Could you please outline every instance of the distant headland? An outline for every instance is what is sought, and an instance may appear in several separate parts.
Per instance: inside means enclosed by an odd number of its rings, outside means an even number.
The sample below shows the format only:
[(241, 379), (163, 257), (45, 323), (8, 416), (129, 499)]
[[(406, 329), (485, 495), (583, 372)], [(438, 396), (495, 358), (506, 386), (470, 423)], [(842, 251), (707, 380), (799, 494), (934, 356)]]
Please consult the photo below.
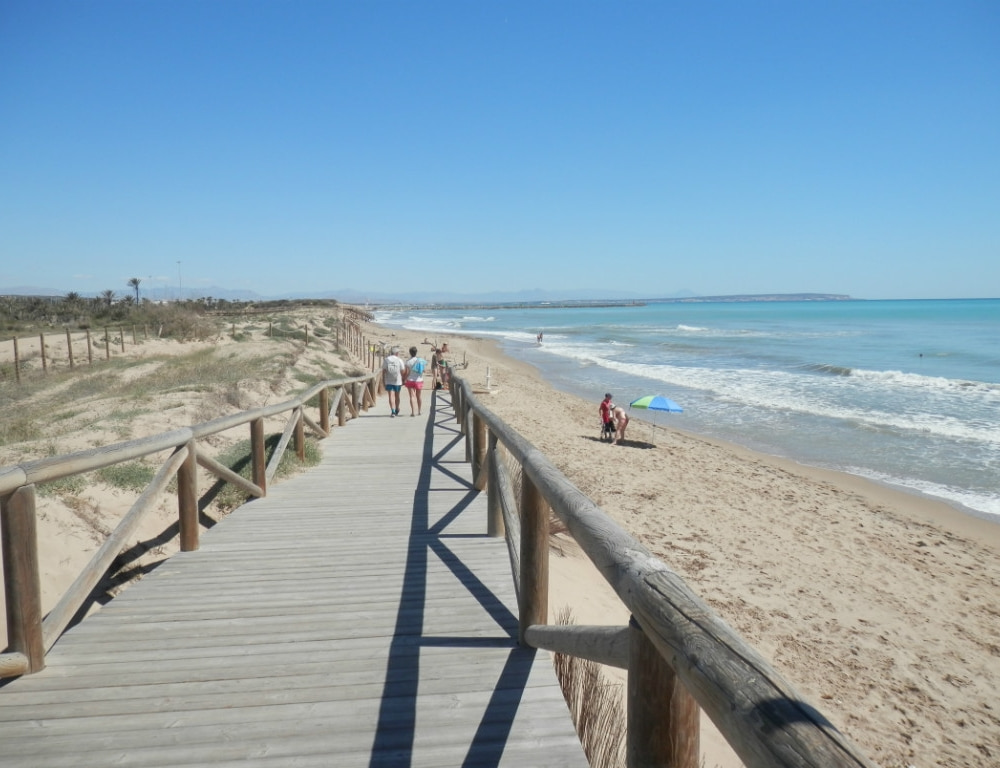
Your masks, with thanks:
[(470, 301), (438, 302), (373, 302), (367, 305), (371, 309), (487, 309), (588, 308), (642, 306), (667, 303), (709, 303), (792, 302), (814, 302), (849, 301), (854, 299), (848, 295), (817, 293), (797, 293), (795, 294), (760, 294), (709, 296), (694, 296), (641, 299), (577, 299), (530, 301), (488, 301), (484, 302)]

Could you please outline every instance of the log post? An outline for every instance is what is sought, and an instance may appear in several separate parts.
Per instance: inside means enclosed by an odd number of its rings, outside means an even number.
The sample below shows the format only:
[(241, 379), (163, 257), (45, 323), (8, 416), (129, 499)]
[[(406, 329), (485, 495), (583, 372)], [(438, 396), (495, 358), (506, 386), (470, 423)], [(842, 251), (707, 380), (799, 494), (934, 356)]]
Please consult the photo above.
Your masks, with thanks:
[(23, 654), (28, 660), (28, 673), (40, 671), (45, 665), (45, 652), (42, 628), (42, 616), (34, 485), (24, 485), (0, 500), (0, 549), (2, 549), (8, 644), (8, 651)]
[(474, 483), (477, 490), (481, 491), (485, 489), (486, 485), (486, 476), (481, 472), (485, 462), (487, 446), (486, 443), (486, 435), (487, 431), (485, 421), (480, 417), (476, 417), (473, 422), (473, 457), (472, 466)]
[(295, 448), (297, 457), (301, 462), (305, 462), (305, 443), (304, 418), (303, 409), (299, 407), (294, 434)]
[(88, 358), (88, 364), (92, 365), (93, 361), (93, 356), (92, 343), (91, 336), (89, 328), (86, 331), (87, 352)]
[(531, 625), (547, 624), (548, 590), (549, 582), (547, 506), (541, 494), (526, 473), (522, 472), (521, 503), (521, 591), (519, 595), (519, 644), (526, 646), (525, 633)]
[(463, 410), (465, 414), (462, 432), (465, 436), (465, 461), (469, 463), (473, 463), (473, 448), (474, 426), (473, 422), (478, 419), (474, 411), (470, 405), (467, 410), (463, 402)]
[(252, 482), (261, 488), (266, 496), (267, 489), (264, 426), (262, 418), (257, 418), (250, 421), (251, 434)]
[(15, 335), (13, 338), (14, 361), (15, 369), (15, 378), (17, 383), (20, 384), (20, 363), (19, 354), (18, 339)]
[(110, 360), (110, 336), (109, 329), (105, 326), (105, 342), (106, 360)]
[(73, 355), (71, 334), (69, 328), (66, 328), (67, 348), (68, 360), (70, 369), (74, 369), (74, 360)]
[(345, 426), (347, 421), (346, 415), (347, 409), (347, 402), (348, 392), (346, 387), (341, 387), (341, 395), (338, 402), (338, 412), (337, 416), (338, 426), (341, 427)]
[(124, 333), (123, 326), (119, 327), (120, 338), (120, 342), (121, 350), (124, 355), (125, 352), (125, 338)]
[(488, 449), (485, 459), (487, 463), (488, 477), (487, 486), (488, 536), (497, 538), (505, 536), (505, 528), (501, 504), (497, 461), (499, 457), (497, 450), (498, 436), (490, 430), (488, 438)]
[(325, 388), (320, 391), (319, 396), (320, 425), (326, 434), (330, 435), (330, 397), (328, 388)]
[(47, 372), (47, 362), (45, 346), (44, 337), (44, 332), (40, 336), (41, 359), (43, 372)]
[(658, 650), (654, 647), (633, 616), (629, 622), (630, 634), (629, 664), (627, 684), (627, 735), (626, 764), (628, 768), (646, 768), (650, 766), (668, 766), (672, 768), (696, 768), (700, 765), (699, 706)]
[(137, 347), (137, 339), (136, 328), (135, 324), (132, 324), (132, 331), (133, 345)]
[(308, 325), (304, 325), (304, 345), (308, 347), (309, 341), (309, 329)]
[(177, 474), (178, 504), (180, 547), (181, 551), (196, 551), (199, 547), (198, 493), (197, 484), (197, 445), (195, 440), (190, 440), (186, 445), (188, 453), (186, 458), (178, 470)]

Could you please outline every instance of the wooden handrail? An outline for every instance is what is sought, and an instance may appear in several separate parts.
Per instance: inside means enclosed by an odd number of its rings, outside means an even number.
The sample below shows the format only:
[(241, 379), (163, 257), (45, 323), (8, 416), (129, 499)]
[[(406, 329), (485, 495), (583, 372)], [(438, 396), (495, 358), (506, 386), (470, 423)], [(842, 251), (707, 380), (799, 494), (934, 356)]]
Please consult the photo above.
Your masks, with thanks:
[[(538, 510), (540, 498), (553, 510), (632, 615), (636, 624), (686, 690), (705, 711), (747, 766), (872, 766), (865, 756), (686, 585), (685, 581), (609, 517), (554, 466), (549, 459), (476, 399), (468, 382), (453, 376), (451, 388), (456, 415), (464, 428), (468, 413), (477, 422), (481, 419), (522, 470), (522, 518), (519, 599), (522, 642), (546, 636), (546, 647), (552, 648), (555, 634), (541, 631), (532, 616), (544, 615), (544, 608), (536, 603), (546, 594), (545, 561), (538, 552), (548, 544), (538, 541)], [(690, 713), (672, 714), (671, 721), (690, 723)], [(560, 643), (559, 652), (572, 652), (570, 644)], [(663, 757), (664, 763), (677, 757)]]

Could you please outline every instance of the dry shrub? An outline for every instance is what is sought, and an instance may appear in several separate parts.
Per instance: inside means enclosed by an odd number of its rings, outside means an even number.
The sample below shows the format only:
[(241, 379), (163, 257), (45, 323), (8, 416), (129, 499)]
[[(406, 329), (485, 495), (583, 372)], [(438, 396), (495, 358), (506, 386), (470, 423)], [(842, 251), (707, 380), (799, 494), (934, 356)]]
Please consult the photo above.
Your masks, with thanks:
[[(608, 681), (600, 665), (591, 661), (558, 653), (553, 655), (556, 673), (574, 721), (577, 732), (591, 768), (624, 768), (626, 743), (626, 717), (623, 709), (620, 683)], [(563, 609), (557, 617), (557, 624), (566, 625), (574, 623), (570, 609)]]

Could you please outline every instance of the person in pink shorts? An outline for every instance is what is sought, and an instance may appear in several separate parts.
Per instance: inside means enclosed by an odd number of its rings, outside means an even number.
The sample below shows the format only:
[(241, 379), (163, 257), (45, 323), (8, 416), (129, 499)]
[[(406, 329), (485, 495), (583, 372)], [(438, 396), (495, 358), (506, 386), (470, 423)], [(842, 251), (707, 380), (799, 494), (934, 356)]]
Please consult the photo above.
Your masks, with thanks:
[(409, 347), (410, 358), (406, 362), (406, 372), (404, 384), (408, 391), (411, 409), (411, 417), (422, 413), (422, 399), (423, 375), (427, 364), (425, 360), (417, 355), (418, 351), (416, 347)]

